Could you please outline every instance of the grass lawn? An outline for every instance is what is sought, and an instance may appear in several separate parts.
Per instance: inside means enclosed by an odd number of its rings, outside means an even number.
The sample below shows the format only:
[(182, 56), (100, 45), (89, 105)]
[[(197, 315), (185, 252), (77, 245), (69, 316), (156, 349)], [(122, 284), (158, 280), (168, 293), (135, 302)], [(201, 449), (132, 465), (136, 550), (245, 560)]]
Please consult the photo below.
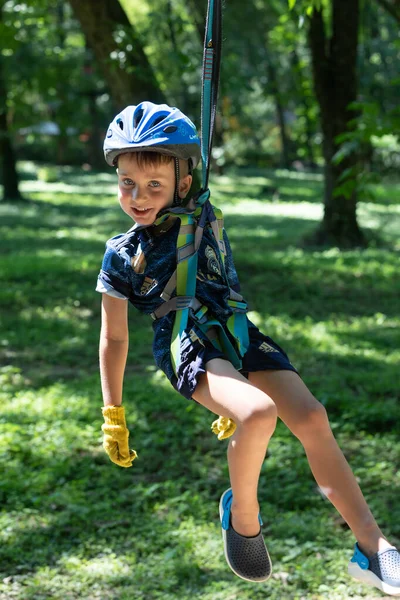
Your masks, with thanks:
[[(158, 600), (287, 600), (328, 600), (380, 598), (381, 594), (358, 585), (346, 575), (354, 541), (351, 532), (315, 486), (301, 445), (280, 422), (261, 472), (259, 498), (265, 535), (274, 566), (274, 576), (265, 584), (251, 584), (236, 578), (225, 563), (218, 513), (219, 496), (229, 485), (225, 442), (219, 442), (209, 429), (214, 415), (179, 396), (153, 364), (151, 349), (151, 320), (130, 310), (131, 341), (125, 380), (125, 404), (132, 443), (140, 456), (129, 470), (112, 465), (101, 446), (102, 402), (98, 375), (99, 295), (94, 290), (106, 239), (132, 226), (116, 202), (114, 175), (85, 173), (63, 167), (59, 182), (44, 184), (36, 179), (36, 166), (25, 162), (22, 191), (36, 202), (23, 206), (0, 204), (0, 503), (0, 600)], [(321, 219), (321, 176), (286, 172), (239, 171), (212, 181), (213, 202), (223, 209), (243, 292), (250, 304), (250, 318), (286, 350), (308, 386), (328, 410), (332, 426), (381, 527), (393, 543), (400, 544), (400, 436), (399, 367), (400, 284), (399, 264), (400, 196), (398, 185), (387, 183), (376, 187), (376, 201), (359, 205), (359, 221), (374, 241), (368, 250), (304, 249), (300, 240)]]

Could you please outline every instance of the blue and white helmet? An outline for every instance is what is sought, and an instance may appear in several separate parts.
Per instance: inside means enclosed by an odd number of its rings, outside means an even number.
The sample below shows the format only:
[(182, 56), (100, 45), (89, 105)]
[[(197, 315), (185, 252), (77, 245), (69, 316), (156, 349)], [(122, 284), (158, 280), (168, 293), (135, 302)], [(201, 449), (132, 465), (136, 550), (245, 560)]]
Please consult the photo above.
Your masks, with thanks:
[(157, 105), (147, 100), (135, 106), (129, 106), (116, 116), (110, 124), (104, 142), (103, 148), (106, 161), (111, 166), (115, 166), (118, 155), (128, 152), (149, 151), (154, 151), (174, 157), (190, 161), (194, 169), (201, 159), (200, 140), (195, 127), (191, 120), (178, 109), (165, 104)]

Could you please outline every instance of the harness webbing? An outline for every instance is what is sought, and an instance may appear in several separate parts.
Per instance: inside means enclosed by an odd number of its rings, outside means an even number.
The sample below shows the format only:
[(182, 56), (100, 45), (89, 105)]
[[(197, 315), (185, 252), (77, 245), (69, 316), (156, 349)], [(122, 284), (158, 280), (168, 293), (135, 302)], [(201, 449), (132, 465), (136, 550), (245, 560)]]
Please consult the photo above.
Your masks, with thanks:
[[(179, 372), (182, 341), (187, 329), (190, 317), (216, 348), (220, 350), (238, 370), (242, 367), (242, 358), (249, 347), (249, 339), (246, 315), (247, 305), (242, 296), (230, 288), (224, 264), (226, 251), (223, 235), (223, 216), (221, 211), (211, 205), (208, 185), (213, 132), (214, 131), (218, 91), (221, 55), (221, 0), (208, 0), (208, 4), (204, 44), (202, 82), (201, 115), (202, 189), (183, 207), (172, 208), (155, 221), (155, 226), (171, 216), (180, 218), (180, 227), (177, 240), (176, 255), (177, 267), (160, 296), (165, 301), (151, 315), (153, 319), (161, 318), (171, 311), (175, 311), (175, 316), (171, 340), (171, 360), (176, 376)], [(205, 227), (210, 227), (217, 243), (222, 267), (222, 275), (229, 290), (228, 304), (233, 312), (225, 324), (236, 343), (232, 344), (223, 326), (196, 297), (198, 253)], [(221, 417), (211, 425), (220, 440), (229, 437), (235, 430), (236, 426), (233, 420), (226, 417)]]
[[(180, 231), (178, 235), (177, 248), (176, 291), (177, 297), (182, 296), (190, 300), (195, 297), (198, 255), (194, 248), (194, 227), (193, 232), (189, 234), (185, 234)], [(180, 346), (184, 330), (187, 327), (189, 314), (189, 305), (176, 312), (171, 344), (172, 364), (176, 374), (180, 364)], [(181, 228), (190, 225), (194, 226), (194, 216), (191, 214), (181, 215)], [(189, 244), (192, 255), (187, 256), (184, 251)]]
[[(174, 325), (171, 340), (171, 360), (176, 375), (180, 365), (180, 348), (190, 316), (215, 347), (221, 351), (238, 370), (242, 367), (241, 358), (248, 349), (249, 342), (246, 316), (247, 305), (242, 296), (230, 288), (224, 264), (225, 256), (225, 246), (223, 238), (223, 222), (222, 211), (214, 207), (207, 201), (203, 206), (192, 211), (177, 215), (181, 222), (178, 234), (176, 251), (177, 267), (160, 296), (165, 301), (151, 315), (153, 319), (161, 318), (171, 311), (175, 311)], [(232, 308), (233, 313), (229, 318), (226, 324), (235, 341), (234, 348), (222, 325), (217, 319), (208, 314), (208, 307), (204, 306), (195, 296), (197, 277), (198, 252), (206, 222), (210, 221), (213, 234), (217, 242), (221, 260), (222, 274), (229, 291), (228, 305)], [(168, 216), (164, 215), (154, 223), (157, 225)], [(176, 215), (175, 209), (169, 215)], [(176, 296), (172, 296), (176, 288)]]

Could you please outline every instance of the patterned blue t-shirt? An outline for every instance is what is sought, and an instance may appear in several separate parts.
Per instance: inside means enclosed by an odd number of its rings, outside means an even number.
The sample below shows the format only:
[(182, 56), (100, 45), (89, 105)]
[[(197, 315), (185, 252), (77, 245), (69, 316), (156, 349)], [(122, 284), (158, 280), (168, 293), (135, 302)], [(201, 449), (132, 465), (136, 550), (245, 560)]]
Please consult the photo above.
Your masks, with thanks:
[[(120, 234), (107, 241), (106, 249), (98, 279), (96, 290), (119, 298), (128, 300), (140, 311), (149, 315), (160, 305), (164, 303), (160, 296), (176, 267), (176, 249), (180, 220), (170, 215), (160, 226), (140, 227), (136, 225), (124, 234)], [(211, 229), (206, 227), (199, 247), (196, 292), (196, 297), (200, 302), (208, 307), (211, 313), (224, 325), (233, 312), (226, 301), (229, 297), (229, 289), (225, 282), (218, 246)], [(154, 337), (153, 344), (153, 352), (156, 363), (170, 378), (173, 372), (170, 357), (170, 344), (175, 312), (171, 312), (163, 317), (153, 322)], [(239, 293), (240, 286), (233, 260), (230, 244), (225, 229), (223, 235), (226, 249), (225, 262), (225, 269), (230, 287)]]

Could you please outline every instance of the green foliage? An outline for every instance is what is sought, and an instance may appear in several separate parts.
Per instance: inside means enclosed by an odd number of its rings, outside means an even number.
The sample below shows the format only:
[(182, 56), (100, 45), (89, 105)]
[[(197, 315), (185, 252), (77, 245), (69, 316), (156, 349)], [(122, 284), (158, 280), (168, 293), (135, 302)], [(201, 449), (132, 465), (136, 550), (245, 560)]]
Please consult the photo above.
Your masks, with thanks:
[[(214, 160), (221, 169), (234, 165), (280, 166), (282, 161), (282, 136), (277, 114), (278, 102), (282, 107), (289, 147), (290, 161), (301, 161), (306, 167), (321, 163), (321, 136), (307, 41), (308, 14), (313, 7), (322, 8), (327, 36), (331, 35), (331, 0), (289, 0), (242, 2), (232, 0), (223, 10), (224, 41), (216, 136), (214, 142)], [(67, 2), (52, 3), (47, 0), (28, 0), (24, 3), (8, 0), (4, 5), (4, 21), (0, 26), (0, 49), (8, 90), (8, 121), (19, 157), (64, 164), (98, 164), (101, 159), (101, 145), (106, 128), (115, 111), (109, 90)], [(136, 1), (122, 0), (122, 4), (137, 33), (156, 76), (157, 82), (171, 104), (179, 106), (200, 125), (200, 84), (205, 7), (191, 1), (175, 0)], [(399, 83), (396, 68), (400, 59), (396, 25), (377, 3), (362, 3), (358, 70), (360, 98), (365, 107), (369, 102), (379, 107), (378, 120), (389, 117), (397, 104)], [(372, 170), (397, 169), (394, 152), (376, 150)], [(129, 29), (120, 28), (115, 35), (114, 59), (124, 64), (124, 49), (129, 47)], [(58, 135), (46, 136), (40, 133), (39, 125), (49, 121), (58, 125)], [(371, 187), (357, 180), (358, 189)], [(396, 131), (397, 122), (393, 114), (392, 133)], [(362, 118), (369, 119), (368, 114), (363, 109)]]
[(361, 159), (358, 165), (344, 170), (340, 178), (340, 184), (335, 188), (334, 195), (342, 195), (349, 199), (356, 189), (358, 198), (365, 200), (373, 199), (372, 185), (379, 181), (377, 170), (384, 173), (394, 172), (399, 166), (399, 155), (400, 143), (399, 136), (392, 133), (399, 130), (400, 122), (400, 113), (397, 106), (386, 114), (381, 114), (381, 108), (377, 102), (355, 102), (348, 107), (357, 115), (349, 122), (349, 130), (336, 137), (339, 148), (333, 158), (333, 163), (338, 165), (352, 155), (356, 155)]
[[(10, 0), (4, 4), (3, 15), (4, 21), (0, 26), (0, 50), (8, 92), (7, 99), (8, 123), (13, 136), (14, 145), (20, 158), (33, 158), (47, 162), (73, 163), (92, 162), (90, 143), (96, 136), (95, 143), (100, 146), (101, 138), (98, 134), (98, 129), (103, 119), (105, 128), (112, 108), (103, 82), (91, 53), (85, 46), (85, 41), (78, 24), (73, 18), (69, 3), (61, 2), (51, 3), (46, 0), (28, 0), (22, 4), (15, 0)], [(51, 122), (58, 132), (48, 136), (43, 133), (43, 124)]]
[[(245, 600), (272, 599), (340, 600), (380, 597), (347, 578), (346, 567), (354, 541), (350, 532), (315, 487), (301, 445), (280, 422), (261, 472), (259, 497), (267, 541), (274, 565), (274, 576), (265, 586), (252, 586), (234, 576), (225, 563), (218, 517), (218, 498), (227, 485), (226, 442), (219, 442), (209, 430), (213, 414), (179, 396), (154, 366), (151, 352), (152, 322), (132, 309), (130, 313), (131, 341), (124, 388), (126, 409), (132, 444), (140, 456), (129, 470), (113, 466), (101, 448), (101, 398), (98, 369), (99, 295), (93, 290), (106, 239), (132, 225), (116, 201), (114, 175), (62, 168), (60, 182), (43, 184), (35, 179), (35, 165), (24, 165), (23, 191), (35, 201), (27, 206), (0, 205), (0, 455), (0, 597), (9, 600), (107, 600), (192, 600), (226, 600), (227, 595)], [(322, 175), (256, 169), (236, 172), (212, 181), (213, 200), (224, 212), (243, 291), (251, 306), (250, 318), (284, 347), (314, 394), (326, 405), (334, 431), (386, 536), (394, 543), (400, 543), (399, 472), (398, 340), (400, 279), (398, 270), (400, 198), (397, 182), (377, 184), (374, 203), (360, 203), (359, 220), (375, 241), (366, 251), (304, 250), (298, 242), (321, 217)]]

